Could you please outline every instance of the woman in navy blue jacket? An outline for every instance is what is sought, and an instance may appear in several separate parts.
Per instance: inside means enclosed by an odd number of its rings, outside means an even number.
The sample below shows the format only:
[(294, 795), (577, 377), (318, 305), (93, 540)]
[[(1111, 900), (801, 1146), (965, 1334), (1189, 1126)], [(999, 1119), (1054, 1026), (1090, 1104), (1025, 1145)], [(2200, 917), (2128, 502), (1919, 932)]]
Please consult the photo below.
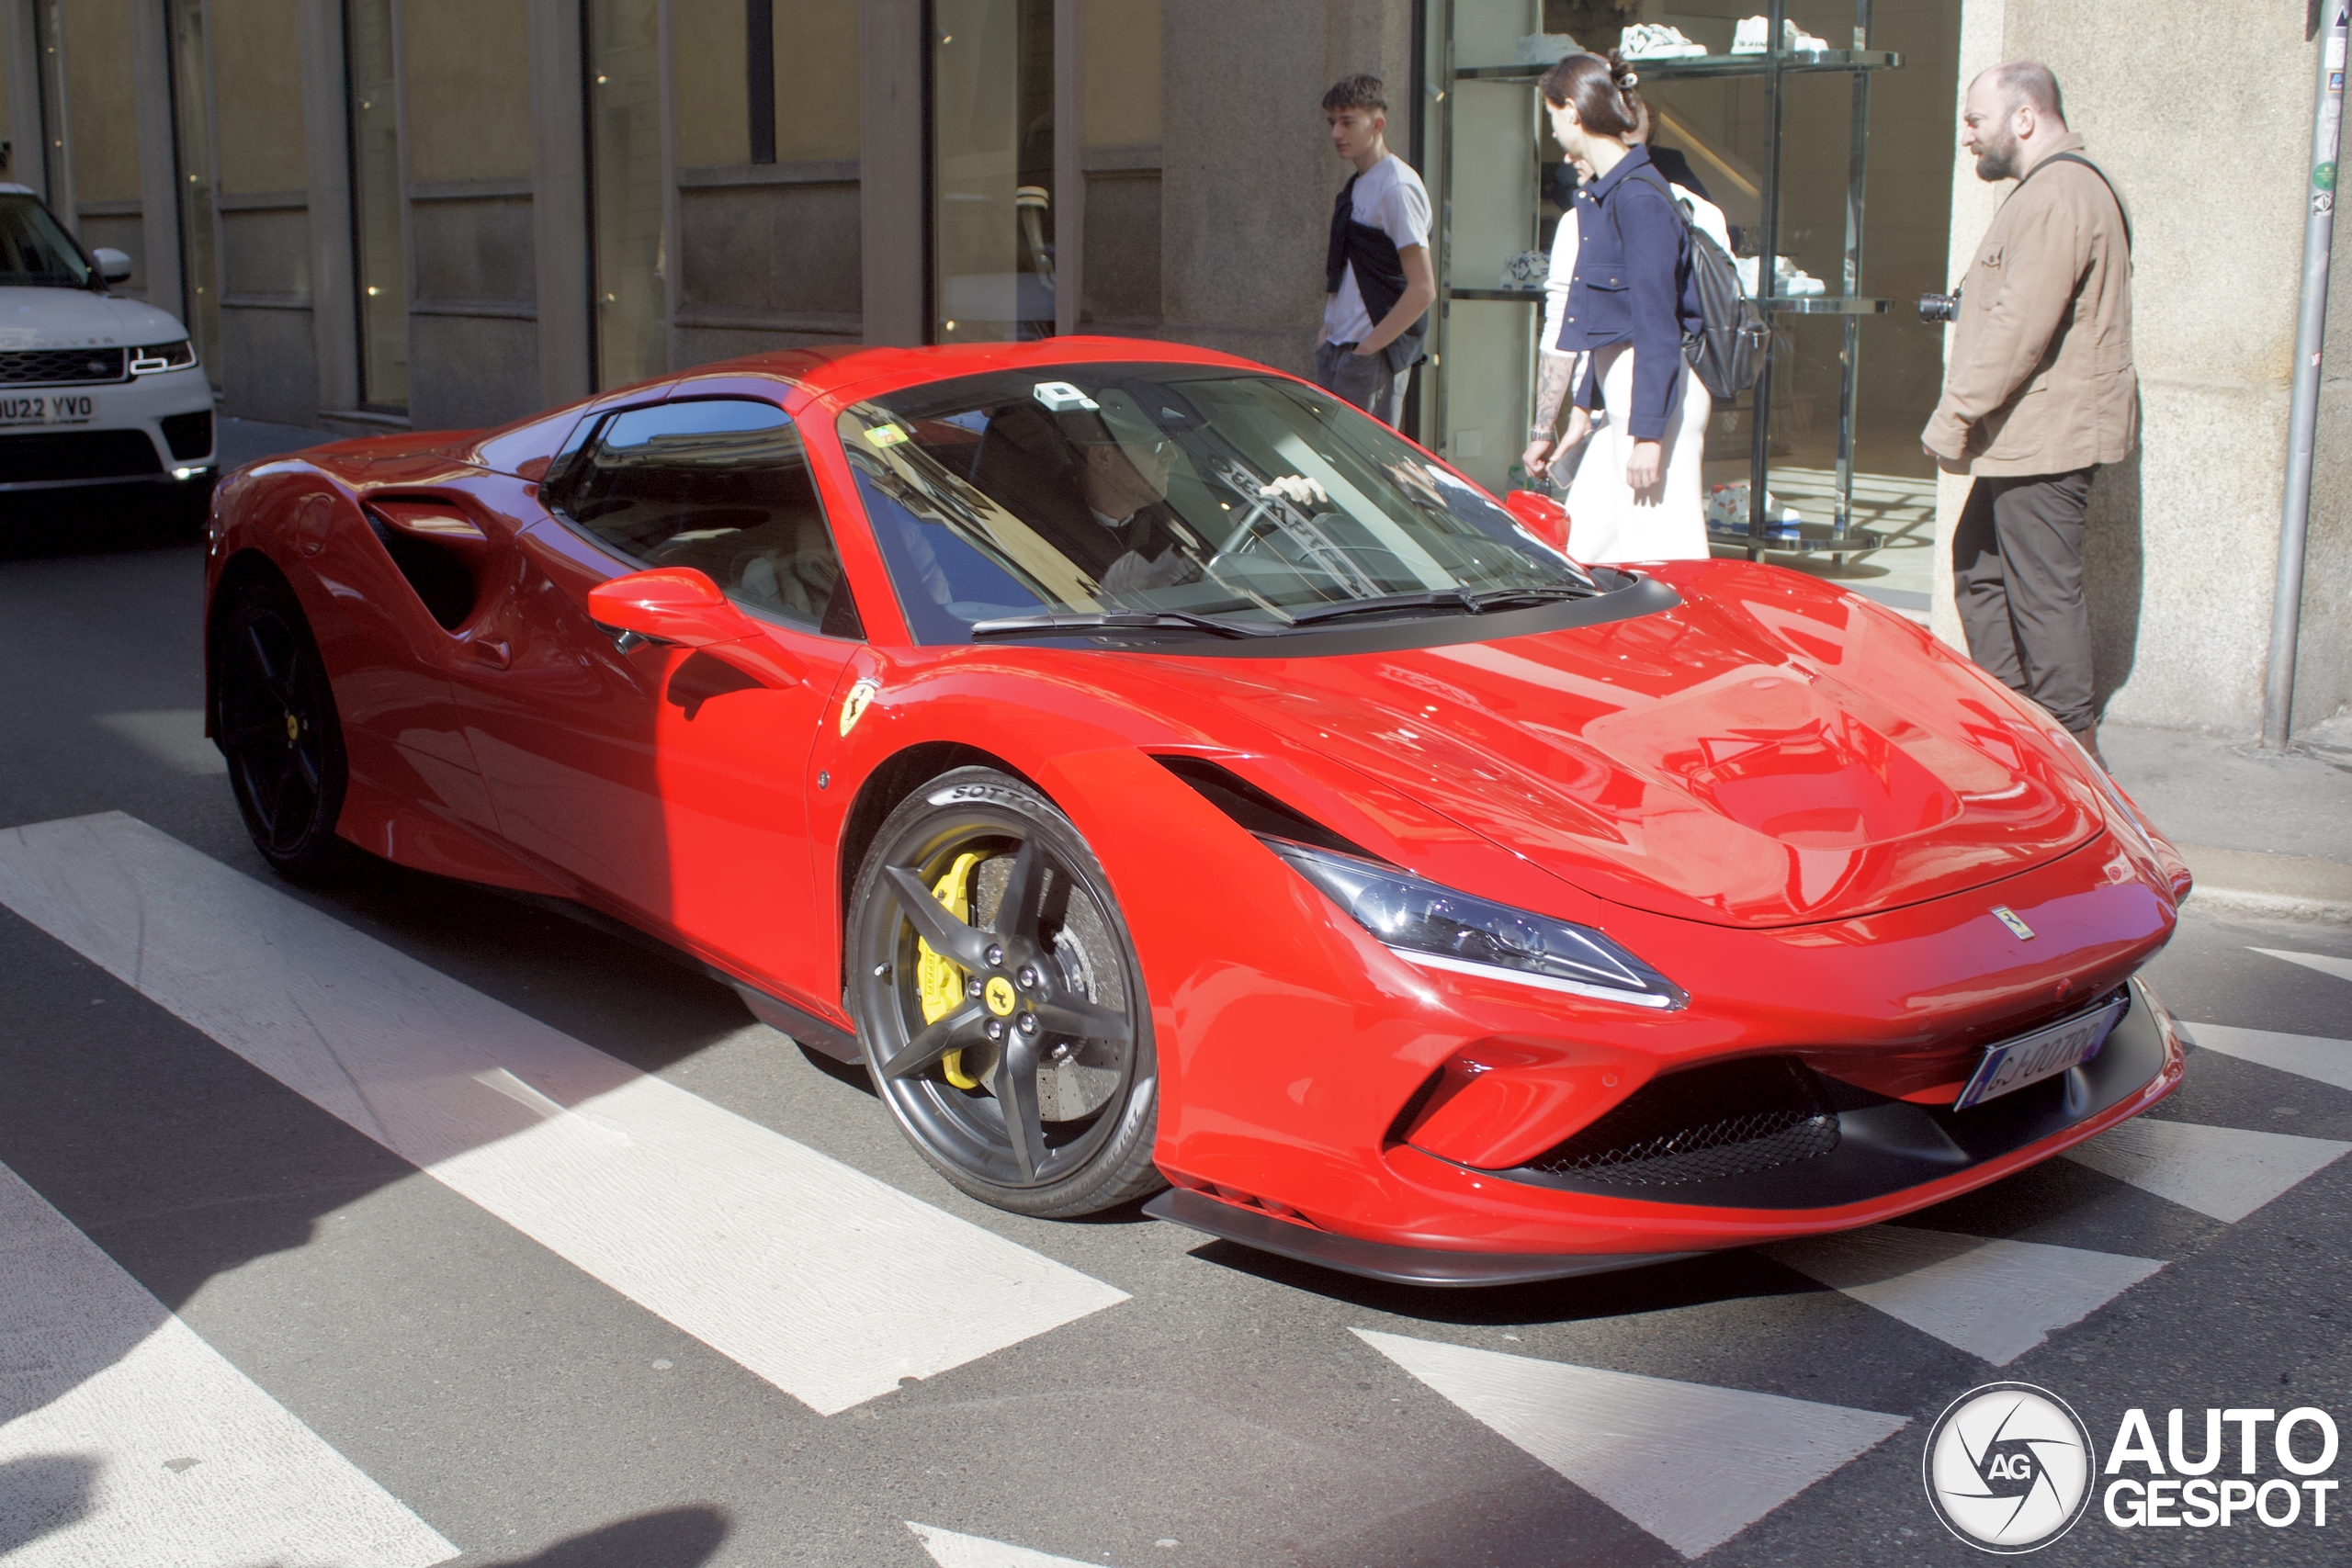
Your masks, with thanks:
[(1637, 135), (1642, 117), (1633, 73), (1612, 51), (1606, 60), (1588, 53), (1562, 60), (1541, 82), (1556, 138), (1569, 157), (1591, 167), (1593, 177), (1578, 190), (1574, 216), (1580, 236), (1564, 321), (1554, 352), (1588, 355), (1563, 446), (1591, 437), (1568, 498), (1570, 553), (1589, 562), (1705, 558), (1704, 498), (1700, 471), (1711, 399), (1682, 356), (1683, 339), (1702, 324), (1686, 223)]

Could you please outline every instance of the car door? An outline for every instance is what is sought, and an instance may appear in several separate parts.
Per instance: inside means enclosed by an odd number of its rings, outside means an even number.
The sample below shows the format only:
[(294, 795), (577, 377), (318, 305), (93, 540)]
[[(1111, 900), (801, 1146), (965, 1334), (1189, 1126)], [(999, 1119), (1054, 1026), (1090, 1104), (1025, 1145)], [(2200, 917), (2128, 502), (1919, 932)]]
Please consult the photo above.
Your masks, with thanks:
[[(458, 702), (505, 840), (624, 916), (714, 961), (805, 998), (836, 1004), (831, 941), (820, 941), (808, 841), (809, 750), (827, 705), (863, 636), (798, 431), (777, 405), (744, 398), (703, 398), (609, 412), (541, 489), (543, 513), (518, 536), (512, 572), (471, 632), (476, 657), (458, 662)], [(760, 625), (769, 672), (757, 675), (710, 652), (614, 635), (588, 615), (589, 591), (614, 578), (654, 567), (689, 567), (706, 573)]]

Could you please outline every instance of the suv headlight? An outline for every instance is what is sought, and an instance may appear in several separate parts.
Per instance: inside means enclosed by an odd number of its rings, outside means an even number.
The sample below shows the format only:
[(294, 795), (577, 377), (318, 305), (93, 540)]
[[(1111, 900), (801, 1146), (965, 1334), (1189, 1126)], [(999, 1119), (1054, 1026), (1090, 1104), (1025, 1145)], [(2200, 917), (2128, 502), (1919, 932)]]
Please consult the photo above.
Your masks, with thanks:
[(139, 376), (190, 367), (198, 362), (191, 341), (184, 339), (175, 343), (141, 347), (132, 351), (130, 367), (132, 375)]
[(1261, 841), (1325, 894), (1393, 952), (1417, 964), (1645, 1008), (1672, 1010), (1687, 1005), (1688, 996), (1679, 987), (1600, 931), (1476, 897), (1369, 862), (1267, 837)]

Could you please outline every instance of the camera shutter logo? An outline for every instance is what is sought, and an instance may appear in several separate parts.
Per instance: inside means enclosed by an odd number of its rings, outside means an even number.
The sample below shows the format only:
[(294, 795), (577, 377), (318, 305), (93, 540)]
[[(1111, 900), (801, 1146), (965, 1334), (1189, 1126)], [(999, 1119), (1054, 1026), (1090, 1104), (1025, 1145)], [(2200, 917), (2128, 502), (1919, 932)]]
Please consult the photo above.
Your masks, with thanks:
[(1971, 1390), (1949, 1406), (1928, 1432), (1922, 1473), (1928, 1500), (1940, 1521), (1964, 1542), (1991, 1553), (2019, 1554), (2039, 1550), (2064, 1536), (2082, 1516), (2089, 1501), (2097, 1463), (2087, 1429), (2068, 1405), (2044, 1389), (2019, 1382), (1997, 1382)]

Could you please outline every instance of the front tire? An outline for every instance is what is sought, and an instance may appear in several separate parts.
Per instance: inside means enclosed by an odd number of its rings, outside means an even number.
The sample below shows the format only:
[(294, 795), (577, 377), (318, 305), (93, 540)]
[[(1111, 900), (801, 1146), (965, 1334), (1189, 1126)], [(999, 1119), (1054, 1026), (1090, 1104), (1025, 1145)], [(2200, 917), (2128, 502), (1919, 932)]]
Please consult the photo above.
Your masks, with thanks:
[[(1133, 946), (1100, 864), (1071, 822), (1037, 791), (998, 771), (972, 766), (939, 776), (902, 802), (884, 823), (860, 872), (850, 919), (850, 1003), (879, 1092), (914, 1148), (959, 1190), (1001, 1209), (1042, 1217), (1072, 1217), (1119, 1206), (1166, 1185), (1152, 1162), (1158, 1086), (1148, 1002)], [(944, 886), (961, 908), (944, 906), (936, 890)]]
[(334, 834), (349, 776), (332, 687), (306, 618), (291, 590), (277, 581), (256, 581), (238, 589), (220, 622), (215, 644), (213, 735), (227, 761), (232, 791), (255, 847), (278, 874), (298, 882), (326, 881), (353, 863), (353, 850)]

